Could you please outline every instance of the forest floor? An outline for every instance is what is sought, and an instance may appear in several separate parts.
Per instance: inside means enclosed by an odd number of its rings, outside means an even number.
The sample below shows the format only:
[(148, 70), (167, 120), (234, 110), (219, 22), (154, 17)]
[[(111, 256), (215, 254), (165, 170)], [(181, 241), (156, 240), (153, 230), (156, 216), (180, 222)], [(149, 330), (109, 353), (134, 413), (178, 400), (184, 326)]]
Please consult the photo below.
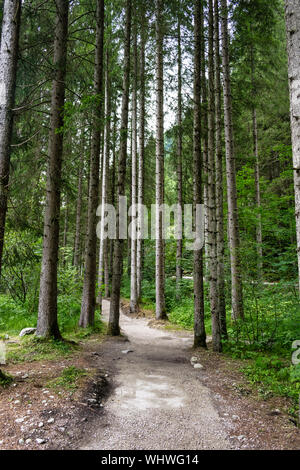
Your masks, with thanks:
[[(170, 450), (195, 449), (300, 449), (300, 432), (290, 420), (287, 413), (288, 403), (284, 398), (275, 397), (263, 400), (255, 394), (240, 371), (241, 361), (207, 351), (192, 351), (192, 334), (186, 331), (167, 329), (163, 323), (122, 313), (120, 319), (123, 336), (100, 341), (95, 335), (80, 344), (80, 349), (69, 357), (45, 361), (27, 362), (5, 366), (4, 371), (14, 375), (14, 382), (8, 387), (0, 390), (0, 449), (141, 449), (145, 450), (164, 449)], [(58, 386), (64, 370), (69, 370), (75, 374), (66, 388)], [(108, 315), (109, 301), (104, 301), (103, 308), (104, 320)], [(203, 368), (194, 368), (190, 359), (195, 356)]]

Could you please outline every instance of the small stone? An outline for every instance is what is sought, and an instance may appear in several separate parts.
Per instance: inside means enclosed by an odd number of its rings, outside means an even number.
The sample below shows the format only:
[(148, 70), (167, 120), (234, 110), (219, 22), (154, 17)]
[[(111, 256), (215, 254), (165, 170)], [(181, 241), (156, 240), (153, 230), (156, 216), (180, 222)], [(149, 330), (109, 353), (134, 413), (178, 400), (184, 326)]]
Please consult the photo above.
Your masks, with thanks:
[(236, 438), (240, 441), (241, 441), (245, 439), (245, 436), (243, 435), (241, 435)]
[(198, 358), (196, 357), (192, 357), (190, 360), (191, 363), (194, 364), (192, 363), (197, 363), (198, 362)]
[(196, 363), (195, 365), (194, 363), (194, 368), (197, 369), (203, 369), (204, 368), (203, 365), (199, 364), (201, 363)]
[(54, 418), (51, 418), (47, 420), (47, 423), (52, 424), (50, 423), (54, 423), (55, 419), (54, 421)]
[(90, 403), (97, 403), (97, 400), (95, 399), (88, 399), (87, 401)]
[(26, 373), (20, 378), (25, 379), (29, 377), (30, 376)]
[(29, 335), (35, 333), (36, 329), (37, 328), (31, 328), (30, 327), (22, 329), (20, 333), (19, 334), (20, 337), (22, 337), (26, 335)]
[(39, 428), (43, 427), (44, 425), (43, 421), (42, 423), (41, 421), (38, 425)]
[(30, 444), (32, 441), (33, 440), (29, 438), (27, 439), (26, 439), (25, 443), (28, 444)]
[(63, 427), (59, 427), (58, 430), (63, 433), (64, 431), (65, 433), (65, 428)]
[(2, 439), (0, 442), (0, 445), (2, 445), (4, 441)]
[(16, 400), (15, 399), (14, 404), (19, 404), (20, 402), (20, 400)]
[(18, 418), (14, 421), (17, 423), (20, 423), (24, 422), (25, 418), (23, 417), (22, 418)]
[(21, 445), (24, 444), (24, 439), (20, 438), (22, 439), (19, 439), (18, 443)]
[(280, 410), (279, 409), (276, 409), (272, 410), (269, 414), (272, 416), (277, 416), (281, 414)]
[(235, 415), (233, 415), (232, 418), (234, 421), (238, 421), (240, 419), (239, 416)]
[(122, 350), (123, 355), (124, 354), (127, 354), (131, 352), (133, 352), (133, 350), (128, 349), (126, 350)]
[(36, 438), (36, 442), (39, 444), (43, 444), (47, 441), (44, 439), (40, 438)]

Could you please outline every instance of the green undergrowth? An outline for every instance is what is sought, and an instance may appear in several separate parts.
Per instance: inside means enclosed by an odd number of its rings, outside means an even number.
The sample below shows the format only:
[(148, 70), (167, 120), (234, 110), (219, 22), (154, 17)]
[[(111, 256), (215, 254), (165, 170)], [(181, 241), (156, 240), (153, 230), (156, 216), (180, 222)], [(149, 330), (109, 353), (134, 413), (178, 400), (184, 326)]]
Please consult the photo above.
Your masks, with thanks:
[(13, 379), (9, 374), (3, 373), (0, 369), (0, 387), (5, 387), (9, 385), (13, 380)]
[(69, 356), (79, 349), (77, 342), (87, 340), (95, 334), (99, 342), (106, 331), (106, 325), (100, 320), (99, 311), (96, 312), (94, 326), (83, 329), (78, 326), (80, 311), (80, 302), (79, 297), (69, 294), (65, 294), (58, 297), (58, 321), (61, 334), (63, 338), (62, 340), (47, 339), (41, 339), (34, 336), (34, 335), (19, 337), (19, 334), (22, 329), (28, 327), (36, 327), (37, 319), (37, 313), (30, 312), (27, 304), (21, 304), (13, 300), (7, 295), (0, 295), (0, 339), (4, 340), (6, 345), (6, 357), (7, 363), (16, 363), (46, 360), (54, 360)]
[(89, 374), (88, 370), (78, 368), (74, 366), (69, 367), (65, 368), (60, 376), (56, 378), (49, 381), (46, 385), (47, 387), (56, 389), (61, 388), (74, 391), (78, 388), (78, 383), (80, 378)]

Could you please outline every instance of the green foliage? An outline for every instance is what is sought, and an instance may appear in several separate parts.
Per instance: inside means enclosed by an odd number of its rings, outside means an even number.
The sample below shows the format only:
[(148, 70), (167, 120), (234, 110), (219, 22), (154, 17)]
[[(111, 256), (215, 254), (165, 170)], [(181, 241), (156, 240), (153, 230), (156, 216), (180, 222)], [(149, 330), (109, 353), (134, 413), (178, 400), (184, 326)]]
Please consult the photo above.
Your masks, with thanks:
[(79, 348), (76, 344), (65, 341), (51, 340), (45, 340), (34, 337), (23, 337), (19, 343), (10, 344), (7, 350), (7, 358), (8, 362), (16, 363), (37, 361), (46, 360), (54, 360), (63, 357), (67, 357)]
[(60, 376), (48, 382), (47, 385), (48, 387), (59, 388), (64, 388), (70, 390), (74, 390), (77, 388), (78, 384), (78, 380), (82, 377), (87, 375), (87, 371), (85, 369), (81, 369), (74, 366), (70, 366), (70, 367), (65, 368)]
[(13, 380), (13, 379), (10, 375), (3, 373), (0, 369), (0, 387), (5, 387), (9, 385)]

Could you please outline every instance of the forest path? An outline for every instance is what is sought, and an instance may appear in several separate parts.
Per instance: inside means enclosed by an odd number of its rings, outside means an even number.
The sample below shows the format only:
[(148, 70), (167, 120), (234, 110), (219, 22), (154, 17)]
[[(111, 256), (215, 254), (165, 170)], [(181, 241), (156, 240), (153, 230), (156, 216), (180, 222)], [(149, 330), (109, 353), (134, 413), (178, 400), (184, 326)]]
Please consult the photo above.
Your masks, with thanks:
[[(142, 449), (146, 450), (163, 449), (173, 450), (188, 449), (231, 449), (226, 431), (217, 410), (215, 401), (210, 390), (200, 382), (202, 370), (193, 368), (191, 364), (193, 337), (187, 332), (175, 332), (150, 328), (147, 324), (148, 320), (126, 316), (121, 313), (120, 322), (122, 333), (127, 336), (129, 342), (119, 339), (110, 339), (104, 343), (102, 358), (109, 362), (115, 359), (116, 368), (114, 376), (115, 389), (105, 404), (104, 416), (93, 422), (93, 428), (79, 444), (80, 449)], [(109, 301), (103, 301), (103, 318), (108, 321)]]

